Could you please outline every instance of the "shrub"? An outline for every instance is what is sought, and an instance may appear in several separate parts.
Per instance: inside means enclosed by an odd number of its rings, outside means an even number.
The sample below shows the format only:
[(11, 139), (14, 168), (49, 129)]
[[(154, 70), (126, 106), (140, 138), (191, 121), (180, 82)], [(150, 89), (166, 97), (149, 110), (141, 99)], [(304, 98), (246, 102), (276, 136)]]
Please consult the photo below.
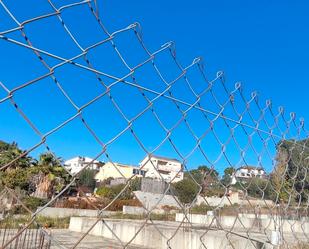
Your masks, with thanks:
[(136, 177), (130, 181), (130, 188), (132, 191), (136, 191), (141, 190), (141, 184), (142, 178), (138, 177)]
[(202, 195), (205, 196), (209, 197), (216, 196), (221, 198), (222, 197), (225, 195), (225, 189), (218, 186), (216, 186), (209, 188), (205, 189)]
[(96, 194), (101, 197), (111, 199), (113, 196), (113, 190), (112, 192), (111, 188), (104, 186), (99, 187), (96, 191)]
[(207, 212), (213, 210), (213, 207), (210, 206), (205, 204), (201, 204), (199, 205), (193, 206), (190, 211), (192, 212), (190, 213), (197, 214), (207, 214)]
[(135, 206), (140, 207), (142, 206), (140, 202), (136, 199), (130, 199), (126, 200), (115, 200), (108, 208), (109, 211), (121, 211), (123, 210), (123, 206)]
[(42, 199), (34, 197), (25, 197), (23, 200), (23, 202), (27, 208), (31, 210), (31, 211), (35, 211), (38, 207), (43, 206), (47, 203), (47, 200)]
[(192, 202), (196, 196), (199, 190), (199, 186), (192, 180), (187, 178), (188, 179), (184, 179), (178, 182), (173, 185), (175, 190), (176, 194), (181, 202), (186, 204), (188, 203), (192, 203)]
[(113, 186), (111, 188), (113, 195), (112, 199), (113, 198), (115, 198), (121, 191), (122, 193), (119, 197), (120, 200), (128, 200), (133, 198), (133, 194), (131, 190), (130, 191), (130, 187), (127, 187), (123, 192), (123, 189), (127, 186), (124, 184), (121, 184)]
[[(67, 229), (69, 226), (70, 218), (52, 218), (48, 217), (38, 216), (36, 219), (36, 223), (32, 223), (30, 226), (31, 229), (37, 228), (39, 227), (35, 224), (38, 223), (38, 225), (50, 228), (59, 229)], [(0, 223), (0, 229), (6, 228), (9, 229), (16, 229), (20, 228), (20, 225), (29, 223), (31, 219), (31, 217), (27, 215), (25, 215), (18, 218), (11, 216), (7, 217), (3, 220)]]
[(96, 183), (95, 179), (94, 179), (97, 172), (96, 170), (90, 169), (84, 169), (81, 173), (78, 181), (80, 186), (84, 186), (89, 188), (93, 191), (95, 187)]
[[(119, 195), (119, 193), (127, 186), (124, 184), (118, 184), (120, 185), (110, 186), (112, 187), (103, 186), (98, 188), (96, 192), (97, 195), (104, 198), (113, 199), (117, 196)], [(119, 199), (124, 200), (128, 200), (133, 198), (133, 194), (129, 188), (128, 186), (120, 196)]]
[(55, 207), (62, 208), (67, 208), (86, 209), (96, 209), (95, 207), (99, 208), (100, 209), (104, 208), (107, 204), (108, 202), (101, 200), (91, 200), (91, 204), (86, 198), (76, 198), (72, 199), (64, 199), (55, 203)]

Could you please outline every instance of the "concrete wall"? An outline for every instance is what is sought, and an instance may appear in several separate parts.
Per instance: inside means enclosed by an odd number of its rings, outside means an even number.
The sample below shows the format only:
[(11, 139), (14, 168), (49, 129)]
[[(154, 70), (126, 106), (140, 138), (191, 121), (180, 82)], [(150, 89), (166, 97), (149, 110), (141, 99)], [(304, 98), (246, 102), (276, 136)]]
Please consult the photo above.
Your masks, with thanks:
[(167, 195), (150, 193), (146, 192), (138, 191), (134, 191), (134, 193), (138, 200), (142, 203), (145, 208), (149, 210), (155, 207), (159, 209), (160, 207), (164, 206), (168, 206), (177, 208), (181, 208), (180, 207), (175, 199), (177, 199), (177, 197), (173, 197), (172, 195)]
[[(205, 248), (209, 249), (230, 248), (245, 249), (262, 248), (262, 244), (260, 242), (256, 242), (237, 236), (230, 234), (226, 238), (226, 232), (222, 231), (213, 231), (209, 230), (205, 235), (205, 230), (197, 229), (191, 229), (187, 227), (178, 228), (180, 224), (175, 222), (169, 222), (165, 221), (161, 222), (156, 222), (156, 227), (150, 222), (144, 224), (144, 221), (128, 220), (118, 220), (104, 219), (104, 224), (102, 221), (98, 222), (90, 232), (91, 235), (101, 236), (109, 239), (120, 240), (124, 243), (130, 242), (130, 244), (153, 249), (169, 248), (186, 249), (194, 249)], [(87, 232), (90, 228), (97, 220), (92, 218), (76, 217), (71, 217), (69, 229), (76, 232)], [(264, 249), (274, 248), (272, 246), (265, 246)]]
[(217, 206), (222, 207), (226, 205), (226, 206), (230, 206), (232, 204), (237, 204), (246, 206), (250, 205), (251, 206), (266, 206), (270, 207), (274, 206), (274, 202), (270, 200), (268, 200), (250, 199), (249, 201), (245, 199), (244, 200), (239, 198), (239, 194), (238, 192), (234, 192), (228, 197), (225, 196), (221, 198), (219, 197), (206, 197), (198, 196), (195, 204), (198, 205), (204, 204), (212, 206)]
[[(76, 216), (89, 217), (97, 217), (98, 215), (98, 211), (96, 210), (81, 209), (63, 208), (58, 208), (48, 207), (42, 210), (41, 209), (43, 208), (39, 207), (38, 210), (41, 210), (39, 214), (41, 216), (56, 218), (60, 218)], [(105, 211), (104, 210), (103, 215), (109, 215), (116, 212), (106, 211)]]
[(185, 217), (183, 213), (176, 213), (176, 222), (188, 222), (196, 224), (202, 224), (205, 226), (218, 227), (222, 226), (224, 228), (243, 229), (249, 229), (255, 231), (260, 231), (264, 230), (271, 231), (275, 231), (279, 224), (282, 232), (287, 233), (292, 233), (309, 234), (309, 222), (305, 220), (297, 220), (283, 219), (280, 217), (270, 217), (266, 215), (262, 215), (259, 217), (257, 217), (253, 214), (241, 214), (237, 217), (233, 216), (225, 216), (215, 217), (211, 215), (187, 214), (188, 219), (183, 218)]
[(167, 188), (167, 183), (161, 179), (143, 178), (142, 177), (141, 186), (141, 191), (146, 192), (158, 194), (164, 194)]
[(112, 179), (110, 182), (110, 186), (113, 186), (122, 184), (126, 184), (127, 183), (127, 179), (125, 178), (115, 178), (117, 179)]
[(123, 214), (139, 215), (143, 215), (146, 214), (146, 210), (142, 207), (130, 206), (125, 206), (124, 204), (123, 209)]
[[(140, 215), (148, 214), (147, 213), (147, 209), (146, 211), (143, 207), (127, 206), (123, 206), (123, 214)], [(151, 210), (152, 215), (153, 214), (166, 214), (166, 211), (163, 209), (156, 208), (158, 209), (156, 209)], [(175, 214), (179, 211), (177, 210), (169, 210), (169, 214)]]

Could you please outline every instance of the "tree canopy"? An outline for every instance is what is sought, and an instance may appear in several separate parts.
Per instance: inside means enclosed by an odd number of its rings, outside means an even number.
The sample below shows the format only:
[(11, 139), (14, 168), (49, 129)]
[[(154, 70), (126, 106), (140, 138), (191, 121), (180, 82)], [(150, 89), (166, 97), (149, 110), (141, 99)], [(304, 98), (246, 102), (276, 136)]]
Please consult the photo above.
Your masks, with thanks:
[(190, 204), (195, 198), (198, 193), (200, 188), (192, 179), (186, 178), (174, 184), (173, 186), (177, 196), (180, 201), (181, 202), (185, 204)]
[(276, 156), (277, 163), (275, 168), (271, 175), (271, 182), (275, 190), (279, 193), (277, 201), (282, 201), (286, 202), (288, 201), (305, 202), (308, 200), (309, 188), (309, 139), (303, 140), (283, 140), (278, 143), (277, 148), (277, 158)]
[[(21, 157), (24, 152), (26, 152), (20, 149), (19, 150), (17, 143), (13, 142), (14, 143), (7, 143), (3, 141), (0, 140), (0, 166), (5, 166), (13, 161), (15, 162), (10, 165), (10, 168), (15, 168), (20, 167), (22, 168), (30, 166), (33, 162), (33, 158), (26, 156)], [(19, 157), (20, 157), (18, 160), (14, 160)]]
[(22, 150), (20, 149), (16, 143), (7, 143), (0, 140), (0, 165), (2, 166), (7, 164), (14, 160), (14, 163), (0, 172), (0, 184), (12, 189), (18, 189), (29, 195), (41, 198), (48, 198), (61, 190), (69, 180), (70, 176), (61, 165), (61, 159), (56, 157), (53, 153), (49, 152), (43, 153), (39, 155), (39, 160), (24, 154), (27, 154)]

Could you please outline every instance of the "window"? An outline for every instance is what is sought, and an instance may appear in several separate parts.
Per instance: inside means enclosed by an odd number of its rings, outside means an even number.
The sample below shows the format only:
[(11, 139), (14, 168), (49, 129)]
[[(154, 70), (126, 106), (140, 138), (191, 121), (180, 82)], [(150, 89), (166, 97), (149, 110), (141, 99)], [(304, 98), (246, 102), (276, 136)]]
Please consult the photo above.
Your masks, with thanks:
[(161, 165), (167, 165), (168, 163), (164, 161), (158, 160), (158, 164)]
[(146, 175), (146, 171), (142, 170), (141, 171), (141, 175), (144, 177)]
[(146, 172), (146, 171), (138, 169), (133, 169), (133, 173), (134, 175), (138, 175), (145, 176)]

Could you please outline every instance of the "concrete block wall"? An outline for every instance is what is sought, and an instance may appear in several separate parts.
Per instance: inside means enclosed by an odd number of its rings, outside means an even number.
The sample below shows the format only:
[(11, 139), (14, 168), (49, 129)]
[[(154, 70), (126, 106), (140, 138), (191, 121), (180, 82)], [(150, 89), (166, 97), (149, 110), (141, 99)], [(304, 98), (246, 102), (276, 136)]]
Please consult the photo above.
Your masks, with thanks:
[(124, 204), (123, 209), (123, 214), (139, 215), (143, 215), (146, 214), (146, 210), (142, 207), (129, 206), (125, 206)]
[[(39, 207), (37, 211), (39, 211), (39, 215), (41, 216), (55, 218), (62, 218), (76, 216), (93, 217), (97, 217), (99, 213), (99, 211), (97, 210), (81, 209), (65, 208), (61, 208), (47, 207), (44, 209), (41, 208), (43, 207)], [(105, 215), (107, 216), (112, 214), (116, 212), (107, 211), (103, 211), (103, 216)]]
[[(177, 213), (176, 216), (175, 221), (180, 222), (189, 222), (195, 224), (201, 224), (205, 226), (217, 227), (220, 225), (224, 228), (245, 229), (255, 231), (260, 230), (273, 231), (277, 230), (280, 222), (280, 228), (282, 232), (286, 233), (290, 233), (309, 234), (309, 222), (305, 220), (297, 220), (283, 219), (279, 217), (272, 217), (265, 215), (259, 217), (255, 217), (254, 214), (240, 214), (238, 217), (234, 216), (221, 216), (216, 219), (213, 215), (188, 214), (186, 219), (183, 213)], [(221, 223), (219, 225), (217, 222), (217, 221)]]
[(143, 205), (143, 206), (149, 210), (155, 207), (155, 208), (159, 208), (163, 206), (168, 206), (177, 208), (181, 208), (175, 199), (177, 198), (171, 195), (167, 195), (150, 193), (146, 192), (138, 191), (134, 191), (134, 193), (137, 198)]
[[(156, 222), (156, 229), (152, 223), (145, 223), (145, 221), (127, 220), (116, 220), (106, 219), (103, 221), (98, 222), (90, 232), (91, 235), (101, 236), (105, 238), (112, 239), (116, 241), (120, 240), (124, 243), (131, 242), (132, 245), (141, 246), (153, 249), (174, 248), (181, 249), (193, 249), (206, 248), (210, 249), (231, 248), (231, 242), (234, 248), (242, 249), (246, 248), (248, 249), (259, 248), (257, 244), (261, 244), (241, 237), (230, 234), (227, 240), (226, 233), (223, 231), (213, 231), (209, 230), (205, 235), (205, 230), (199, 229), (191, 229), (187, 227), (179, 228), (179, 223), (173, 222)], [(81, 217), (71, 217), (69, 229), (76, 232), (87, 232), (90, 227), (94, 225), (97, 220), (93, 218)], [(267, 245), (265, 245), (264, 249), (269, 249), (274, 247)]]

